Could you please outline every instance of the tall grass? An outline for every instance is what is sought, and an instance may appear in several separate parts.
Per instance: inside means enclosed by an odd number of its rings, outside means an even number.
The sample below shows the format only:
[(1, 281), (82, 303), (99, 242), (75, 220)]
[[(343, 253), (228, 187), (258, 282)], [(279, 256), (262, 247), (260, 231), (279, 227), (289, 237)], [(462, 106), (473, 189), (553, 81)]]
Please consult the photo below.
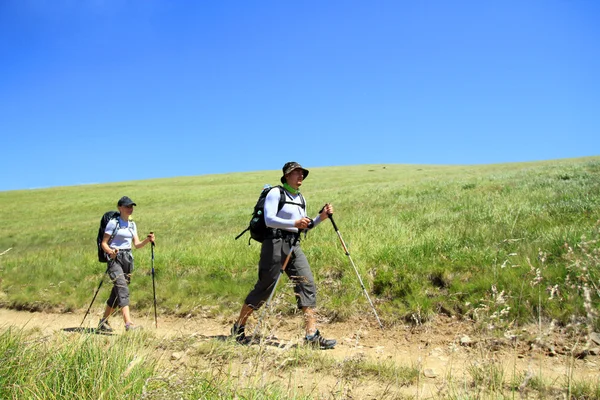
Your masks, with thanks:
[[(503, 292), (505, 303), (497, 311), (507, 310), (506, 320), (519, 323), (551, 318), (564, 325), (587, 315), (580, 285), (571, 285), (574, 278), (568, 250), (578, 251), (582, 242), (598, 237), (597, 222), (600, 218), (600, 157), (482, 166), (365, 165), (348, 167), (313, 168), (303, 187), (312, 217), (326, 201), (335, 204), (336, 222), (384, 322), (391, 325), (401, 320), (423, 322), (439, 312), (476, 319), (478, 310), (495, 303), (494, 291)], [(214, 175), (35, 190), (0, 192), (0, 249), (12, 248), (11, 252), (0, 259), (0, 304), (8, 308), (80, 310), (88, 304), (105, 267), (96, 261), (95, 237), (101, 214), (113, 208), (118, 198), (127, 194), (139, 204), (133, 214), (141, 233), (153, 230), (157, 236), (155, 259), (157, 300), (161, 313), (185, 314), (198, 312), (235, 313), (256, 278), (259, 244), (247, 245), (247, 236), (237, 241), (232, 239), (247, 226), (253, 204), (265, 183), (278, 183), (279, 171)], [(329, 222), (325, 221), (302, 244), (318, 280), (320, 314), (341, 320), (364, 313), (368, 307), (354, 273)], [(134, 311), (152, 307), (149, 248), (135, 251), (136, 267), (131, 287)], [(293, 294), (287, 290), (290, 302), (281, 302), (281, 312), (293, 312)], [(542, 279), (540, 287), (530, 284), (539, 269)], [(563, 301), (549, 295), (557, 284)], [(598, 301), (591, 301), (593, 311), (598, 311)], [(593, 253), (599, 246), (593, 242), (589, 251)], [(587, 274), (598, 274), (590, 267)]]
[[(262, 375), (258, 369), (253, 370), (249, 380), (242, 377), (231, 376), (232, 369), (227, 365), (235, 353), (233, 343), (208, 342), (200, 345), (196, 355), (202, 356), (204, 351), (208, 352), (207, 360), (214, 369), (181, 371), (171, 366), (167, 360), (161, 359), (166, 350), (173, 350), (173, 343), (156, 342), (156, 338), (147, 333), (131, 334), (120, 336), (73, 335), (66, 334), (40, 338), (38, 332), (7, 329), (0, 333), (0, 399), (106, 399), (110, 400), (125, 399), (234, 399), (238, 398), (253, 399), (304, 399), (313, 398), (294, 387), (286, 387), (274, 381), (270, 381), (266, 384), (260, 379)], [(263, 361), (264, 365), (273, 360), (271, 355)], [(202, 367), (197, 363), (205, 361), (199, 358), (192, 365)], [(254, 357), (249, 349), (249, 357)]]
[(137, 335), (115, 339), (103, 337), (61, 335), (50, 338), (41, 338), (31, 332), (8, 329), (0, 334), (0, 398), (5, 399), (137, 399), (142, 392), (148, 378), (152, 377), (155, 372), (156, 360), (141, 349), (143, 336)]

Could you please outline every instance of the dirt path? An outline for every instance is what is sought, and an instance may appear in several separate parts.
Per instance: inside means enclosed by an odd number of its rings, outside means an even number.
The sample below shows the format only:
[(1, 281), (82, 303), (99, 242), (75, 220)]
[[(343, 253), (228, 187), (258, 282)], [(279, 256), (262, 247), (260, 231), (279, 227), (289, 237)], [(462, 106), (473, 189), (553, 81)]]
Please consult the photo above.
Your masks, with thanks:
[[(472, 380), (472, 367), (490, 362), (496, 363), (511, 373), (532, 371), (551, 381), (557, 382), (571, 374), (576, 379), (590, 380), (597, 382), (600, 371), (600, 358), (588, 357), (582, 360), (556, 353), (549, 357), (545, 351), (531, 351), (528, 344), (507, 345), (508, 341), (501, 341), (473, 336), (471, 325), (445, 318), (432, 325), (415, 328), (403, 327), (392, 328), (382, 332), (372, 321), (354, 321), (350, 323), (321, 324), (320, 328), (325, 336), (338, 339), (337, 347), (324, 353), (338, 360), (368, 360), (376, 362), (392, 362), (399, 366), (418, 367), (421, 372), (419, 388), (407, 388), (405, 392), (413, 396), (424, 398), (438, 397), (449, 376), (456, 382), (468, 382)], [(178, 337), (193, 337), (218, 338), (228, 334), (232, 321), (198, 317), (185, 318), (159, 317), (158, 329), (154, 327), (154, 315), (141, 315), (135, 320), (146, 329), (152, 330), (158, 339), (167, 340)], [(10, 326), (39, 330), (41, 335), (51, 335), (66, 329), (79, 327), (84, 314), (61, 314), (19, 311), (0, 309), (0, 331)], [(283, 345), (302, 341), (302, 321), (300, 317), (284, 317), (273, 331)], [(88, 315), (84, 327), (92, 328), (98, 320), (99, 315)], [(119, 318), (113, 318), (112, 325), (119, 334), (125, 330)], [(466, 335), (473, 343), (462, 343)]]

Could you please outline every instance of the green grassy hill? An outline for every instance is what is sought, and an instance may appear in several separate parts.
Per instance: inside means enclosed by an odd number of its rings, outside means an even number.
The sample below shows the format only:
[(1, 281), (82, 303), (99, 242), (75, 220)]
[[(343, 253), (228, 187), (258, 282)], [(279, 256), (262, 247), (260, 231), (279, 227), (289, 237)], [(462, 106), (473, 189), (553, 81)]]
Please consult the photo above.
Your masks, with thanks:
[[(385, 165), (314, 168), (303, 186), (310, 215), (314, 217), (324, 202), (333, 202), (338, 226), (381, 317), (387, 325), (403, 320), (422, 322), (439, 312), (476, 319), (484, 316), (501, 324), (553, 318), (564, 324), (585, 318), (598, 309), (598, 249), (600, 210), (600, 156), (540, 162), (474, 166)], [(0, 252), (12, 249), (0, 257), (0, 304), (5, 307), (36, 309), (85, 310), (94, 293), (106, 267), (97, 261), (95, 240), (101, 214), (116, 207), (117, 198), (127, 194), (138, 203), (134, 215), (141, 236), (152, 229), (157, 235), (155, 263), (159, 313), (185, 314), (203, 312), (235, 315), (255, 280), (260, 246), (255, 241), (248, 247), (248, 236), (233, 240), (247, 225), (253, 205), (264, 184), (278, 184), (279, 170), (31, 190), (0, 192)], [(327, 221), (309, 234), (302, 245), (311, 263), (319, 290), (320, 313), (332, 319), (345, 319), (371, 313), (356, 276), (331, 224)], [(152, 281), (150, 273), (150, 247), (135, 251), (136, 269), (131, 288), (134, 311), (152, 307)], [(280, 306), (283, 313), (295, 312), (291, 289), (281, 286), (290, 301)], [(109, 289), (102, 289), (97, 306), (106, 299)]]

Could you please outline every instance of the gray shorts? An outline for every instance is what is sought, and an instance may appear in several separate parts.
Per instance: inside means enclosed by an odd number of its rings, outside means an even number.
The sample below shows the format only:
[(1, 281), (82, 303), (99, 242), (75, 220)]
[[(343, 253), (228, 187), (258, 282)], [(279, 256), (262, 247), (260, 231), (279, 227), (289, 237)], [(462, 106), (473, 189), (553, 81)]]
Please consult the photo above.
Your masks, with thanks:
[(115, 259), (108, 262), (108, 267), (107, 272), (113, 284), (113, 288), (107, 301), (107, 305), (113, 308), (117, 306), (124, 307), (129, 305), (129, 291), (128, 287), (134, 267), (133, 254), (129, 251), (120, 250)]
[[(258, 280), (254, 287), (246, 298), (245, 303), (255, 310), (261, 307), (269, 297), (280, 273), (281, 267), (290, 251), (291, 243), (291, 238), (267, 239), (262, 243), (258, 274)], [(316, 288), (311, 270), (308, 262), (298, 242), (286, 267), (285, 272), (289, 278), (294, 284), (294, 291), (297, 301), (298, 308), (307, 307), (316, 307)]]

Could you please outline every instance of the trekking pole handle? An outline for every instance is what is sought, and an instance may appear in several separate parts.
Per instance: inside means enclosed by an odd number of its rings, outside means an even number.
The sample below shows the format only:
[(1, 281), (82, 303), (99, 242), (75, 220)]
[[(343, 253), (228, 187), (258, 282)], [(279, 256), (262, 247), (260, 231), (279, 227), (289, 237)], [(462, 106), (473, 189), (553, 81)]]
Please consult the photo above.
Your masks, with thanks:
[[(332, 213), (328, 213), (328, 217), (331, 221), (333, 225), (335, 231), (338, 231), (337, 224), (336, 226), (335, 222), (333, 218), (333, 214)], [(327, 203), (320, 209), (319, 214), (320, 214), (324, 211), (325, 207), (330, 203)]]
[(334, 220), (333, 215), (334, 214), (328, 214), (328, 216), (332, 223), (335, 231), (337, 232), (338, 230), (338, 228)]
[[(154, 241), (151, 241), (151, 252), (152, 268), (152, 272), (154, 275), (154, 268), (153, 264), (154, 260), (154, 249), (155, 245)], [(151, 231), (150, 234), (152, 234), (155, 232)]]

